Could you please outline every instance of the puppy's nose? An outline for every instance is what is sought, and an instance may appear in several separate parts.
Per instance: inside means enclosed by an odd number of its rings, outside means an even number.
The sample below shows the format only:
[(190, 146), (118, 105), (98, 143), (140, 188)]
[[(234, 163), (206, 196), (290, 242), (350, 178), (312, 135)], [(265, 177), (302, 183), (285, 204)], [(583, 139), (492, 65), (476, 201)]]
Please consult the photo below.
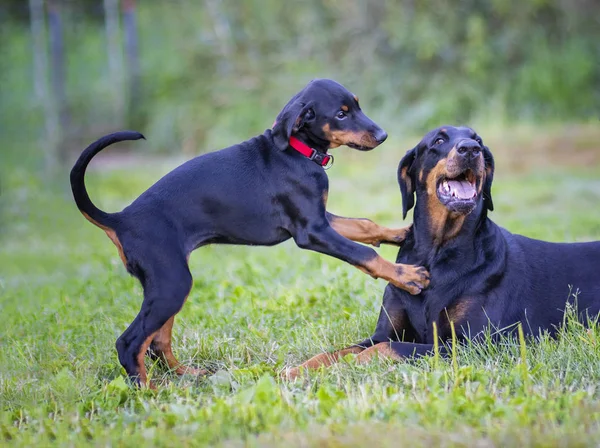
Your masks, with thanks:
[(464, 140), (460, 142), (457, 146), (457, 150), (458, 154), (464, 157), (469, 158), (475, 158), (480, 154), (481, 150), (481, 146), (475, 140), (467, 139), (469, 140)]
[(378, 144), (380, 144), (384, 142), (387, 139), (388, 135), (383, 129), (379, 129), (375, 131), (373, 135)]

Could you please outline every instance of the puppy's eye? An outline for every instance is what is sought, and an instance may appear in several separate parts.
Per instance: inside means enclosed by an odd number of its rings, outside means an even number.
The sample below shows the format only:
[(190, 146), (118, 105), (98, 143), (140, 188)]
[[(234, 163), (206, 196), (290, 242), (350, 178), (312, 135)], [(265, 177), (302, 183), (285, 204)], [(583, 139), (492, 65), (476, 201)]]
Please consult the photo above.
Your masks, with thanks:
[(337, 119), (342, 120), (346, 118), (347, 116), (346, 112), (345, 112), (341, 110), (337, 112), (336, 117)]
[(436, 145), (440, 145), (446, 142), (445, 141), (443, 138), (439, 138), (435, 140), (434, 144)]
[(482, 139), (479, 137), (478, 136), (475, 140), (479, 145), (483, 145)]

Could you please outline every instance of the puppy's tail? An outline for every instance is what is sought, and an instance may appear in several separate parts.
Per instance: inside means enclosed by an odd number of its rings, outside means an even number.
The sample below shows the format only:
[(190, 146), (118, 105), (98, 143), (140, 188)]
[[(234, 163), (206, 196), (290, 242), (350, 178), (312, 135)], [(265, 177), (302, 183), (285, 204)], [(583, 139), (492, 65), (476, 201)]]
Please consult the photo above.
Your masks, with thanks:
[(113, 228), (116, 220), (114, 214), (110, 214), (103, 211), (96, 207), (92, 202), (86, 190), (84, 179), (86, 169), (93, 157), (103, 149), (111, 144), (123, 141), (131, 140), (146, 139), (142, 134), (134, 131), (122, 131), (105, 136), (88, 146), (82, 153), (76, 162), (70, 173), (70, 180), (73, 196), (77, 206), (81, 212), (88, 220), (104, 230), (107, 228)]

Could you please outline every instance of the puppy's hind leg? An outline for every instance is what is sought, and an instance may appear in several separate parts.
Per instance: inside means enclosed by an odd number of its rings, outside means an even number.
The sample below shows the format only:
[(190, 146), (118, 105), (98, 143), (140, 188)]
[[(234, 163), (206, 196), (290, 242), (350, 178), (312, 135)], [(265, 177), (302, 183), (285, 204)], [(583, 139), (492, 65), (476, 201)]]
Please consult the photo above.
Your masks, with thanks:
[(174, 370), (176, 374), (181, 375), (187, 374), (194, 375), (204, 375), (208, 373), (207, 370), (191, 367), (184, 365), (177, 360), (172, 351), (172, 329), (175, 316), (172, 316), (161, 328), (156, 334), (151, 342), (148, 354), (153, 358), (162, 360), (169, 368)]
[(166, 355), (169, 365), (174, 362), (173, 367), (178, 365), (170, 349), (170, 334), (174, 316), (182, 307), (188, 295), (192, 285), (192, 278), (184, 255), (170, 250), (160, 250), (155, 248), (137, 259), (143, 260), (137, 267), (137, 276), (142, 283), (144, 291), (144, 299), (139, 313), (132, 323), (117, 341), (116, 346), (120, 361), (130, 378), (137, 384), (147, 385), (147, 374), (144, 362), (145, 353), (154, 339), (158, 338), (161, 355)]

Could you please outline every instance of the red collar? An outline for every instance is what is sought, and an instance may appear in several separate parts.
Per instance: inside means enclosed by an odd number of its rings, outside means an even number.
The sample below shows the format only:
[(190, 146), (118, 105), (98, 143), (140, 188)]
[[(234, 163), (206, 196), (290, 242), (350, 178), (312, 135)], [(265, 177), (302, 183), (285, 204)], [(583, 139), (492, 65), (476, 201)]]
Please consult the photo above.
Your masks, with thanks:
[(310, 147), (296, 138), (291, 135), (289, 142), (290, 146), (297, 151), (314, 162), (318, 164), (326, 169), (330, 168), (333, 164), (334, 160), (333, 156), (326, 153), (322, 153)]

